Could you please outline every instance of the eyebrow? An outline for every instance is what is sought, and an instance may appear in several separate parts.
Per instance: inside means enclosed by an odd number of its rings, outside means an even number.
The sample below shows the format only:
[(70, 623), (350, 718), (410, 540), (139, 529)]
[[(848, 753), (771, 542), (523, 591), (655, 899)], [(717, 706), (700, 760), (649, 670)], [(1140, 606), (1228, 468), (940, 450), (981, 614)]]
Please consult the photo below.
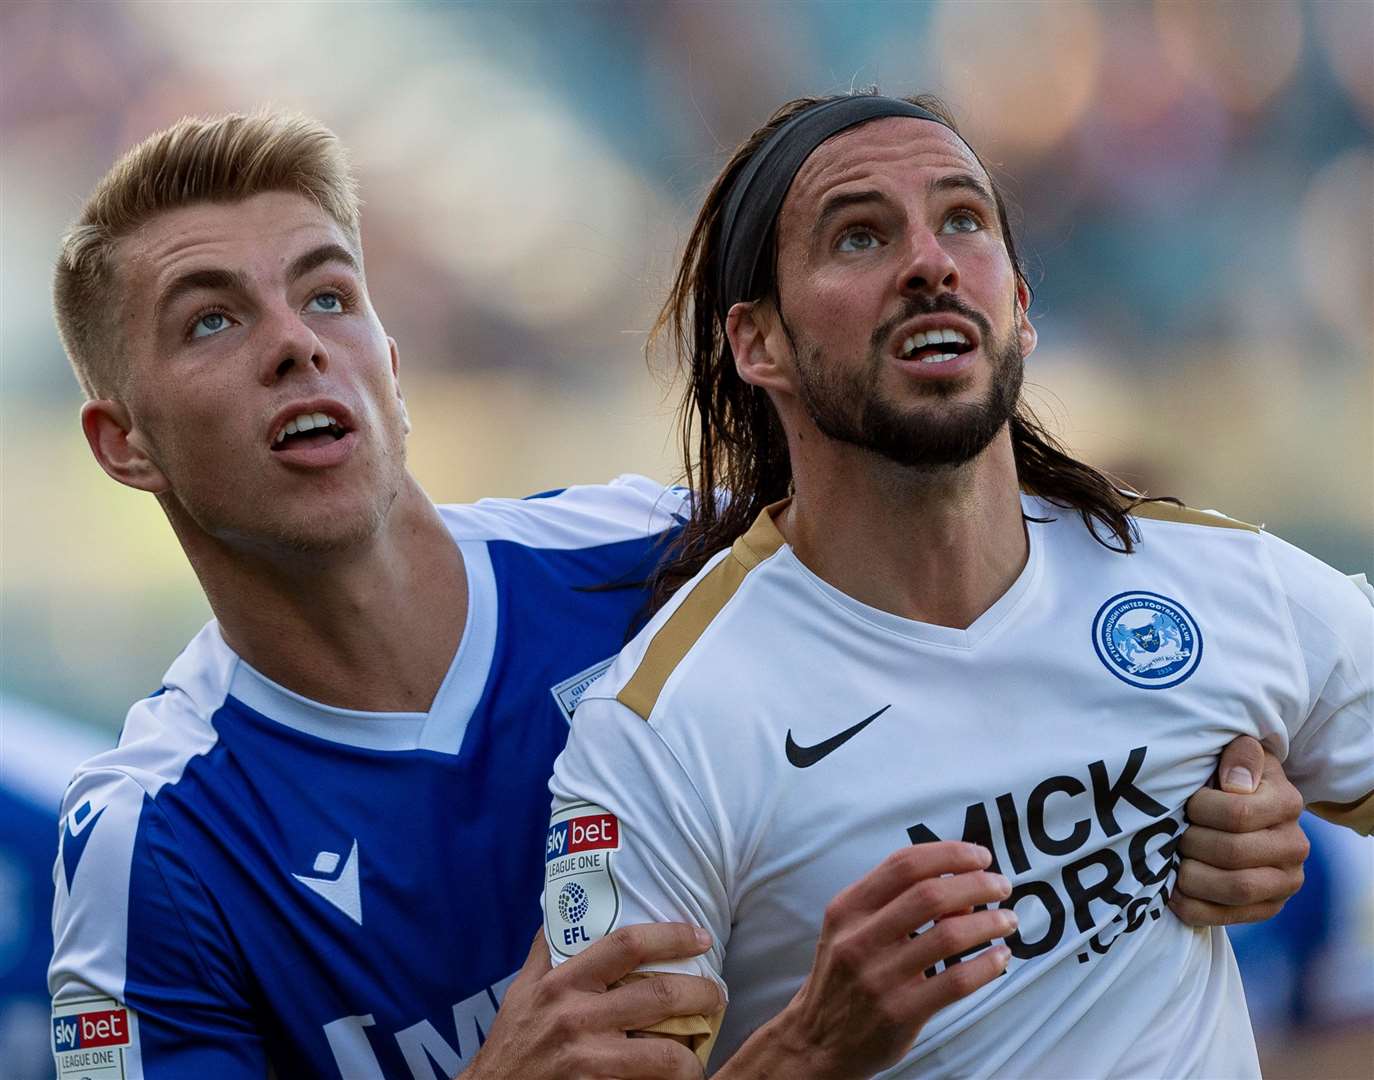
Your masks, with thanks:
[(247, 292), (247, 281), (241, 273), (222, 269), (202, 269), (188, 272), (175, 278), (159, 296), (154, 306), (154, 323), (160, 322), (164, 312), (189, 293), (201, 291), (230, 291)]
[(952, 190), (962, 190), (971, 191), (990, 206), (995, 206), (995, 201), (990, 191), (978, 178), (971, 174), (957, 173), (935, 178), (929, 183), (928, 190), (931, 195)]
[[(175, 278), (157, 299), (154, 311), (154, 322), (159, 321), (166, 310), (187, 294), (200, 291), (224, 291), (245, 293), (249, 291), (246, 277), (241, 272), (217, 268), (208, 268), (188, 272)], [(295, 259), (286, 270), (287, 281), (292, 282), (323, 265), (334, 262), (343, 264), (356, 274), (361, 272), (356, 258), (344, 247), (336, 243), (327, 243), (307, 251)]]
[(293, 261), (287, 272), (287, 281), (293, 281), (322, 265), (332, 262), (341, 263), (355, 273), (361, 272), (357, 261), (351, 252), (337, 243), (328, 243), (308, 251)]
[[(885, 201), (886, 196), (878, 190), (865, 190), (835, 195), (825, 201), (813, 228), (813, 238), (818, 238), (824, 231), (829, 222), (851, 206)], [(970, 191), (992, 208), (996, 206), (995, 201), (989, 189), (974, 174), (956, 173), (935, 178), (928, 183), (928, 192), (932, 195), (954, 190)]]
[(834, 195), (826, 200), (819, 213), (812, 231), (813, 238), (819, 237), (824, 231), (829, 222), (851, 206), (883, 201), (885, 197), (882, 192), (875, 190), (865, 190)]

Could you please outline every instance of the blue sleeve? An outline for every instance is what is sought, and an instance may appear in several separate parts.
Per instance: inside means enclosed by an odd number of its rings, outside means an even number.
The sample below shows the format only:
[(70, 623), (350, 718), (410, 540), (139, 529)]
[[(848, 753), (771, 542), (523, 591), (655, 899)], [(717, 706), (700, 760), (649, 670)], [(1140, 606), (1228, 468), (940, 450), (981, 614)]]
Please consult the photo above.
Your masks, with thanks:
[(260, 1029), (249, 1003), (226, 918), (195, 873), (193, 854), (182, 846), (154, 802), (138, 783), (120, 771), (78, 774), (64, 801), (53, 919), (55, 950), (48, 978), (53, 1000), (53, 1047), (59, 1080), (84, 1075), (91, 1066), (121, 1064), (126, 1080), (261, 1080), (269, 1073)]

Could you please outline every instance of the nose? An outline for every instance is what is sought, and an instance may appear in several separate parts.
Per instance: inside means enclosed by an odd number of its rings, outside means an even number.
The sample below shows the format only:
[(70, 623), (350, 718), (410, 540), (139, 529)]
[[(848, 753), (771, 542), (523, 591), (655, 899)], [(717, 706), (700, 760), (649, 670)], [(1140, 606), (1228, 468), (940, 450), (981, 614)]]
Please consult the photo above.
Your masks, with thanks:
[(957, 291), (959, 284), (958, 269), (951, 255), (941, 243), (939, 237), (926, 226), (918, 224), (910, 229), (908, 237), (909, 255), (900, 269), (901, 277), (899, 288), (904, 295), (924, 294), (928, 296)]
[(312, 368), (317, 372), (326, 371), (329, 362), (328, 353), (323, 343), (297, 312), (289, 309), (269, 313), (264, 320), (267, 341), (261, 362), (259, 376), (263, 385), (270, 386), (298, 369)]

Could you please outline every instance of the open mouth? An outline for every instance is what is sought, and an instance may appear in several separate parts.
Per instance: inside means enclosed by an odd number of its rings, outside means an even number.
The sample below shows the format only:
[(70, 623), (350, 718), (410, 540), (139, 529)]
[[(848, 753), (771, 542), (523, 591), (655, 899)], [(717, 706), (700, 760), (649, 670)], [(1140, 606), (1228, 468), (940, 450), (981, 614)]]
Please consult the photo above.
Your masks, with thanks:
[(276, 433), (272, 442), (272, 451), (277, 451), (324, 446), (340, 440), (348, 433), (347, 429), (327, 413), (315, 412), (300, 414), (286, 422)]
[(898, 353), (900, 359), (932, 364), (948, 362), (975, 347), (961, 331), (951, 328), (936, 328), (917, 332), (901, 343)]

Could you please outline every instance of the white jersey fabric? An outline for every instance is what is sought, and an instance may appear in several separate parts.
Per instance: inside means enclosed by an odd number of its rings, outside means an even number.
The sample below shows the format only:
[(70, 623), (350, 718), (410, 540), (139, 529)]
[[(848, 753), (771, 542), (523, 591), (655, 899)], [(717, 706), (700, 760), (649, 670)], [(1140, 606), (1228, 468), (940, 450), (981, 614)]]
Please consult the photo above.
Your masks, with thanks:
[(1190, 930), (1166, 908), (1187, 798), (1210, 781), (1220, 750), (1238, 734), (1255, 735), (1276, 752), (1307, 801), (1368, 832), (1374, 777), (1374, 608), (1348, 579), (1271, 535), (1223, 517), (1153, 503), (1139, 509), (1140, 546), (1129, 556), (1097, 543), (1078, 514), (1024, 495), (1030, 557), (1014, 586), (966, 630), (913, 622), (861, 604), (818, 578), (797, 559), (767, 512), (731, 550), (719, 554), (649, 623), (581, 702), (551, 783), (555, 811), (546, 854), (545, 927), (558, 962), (617, 925), (678, 919), (707, 927), (716, 942), (710, 953), (679, 968), (715, 977), (730, 997), (712, 1062), (717, 1065), (788, 1002), (809, 973), (826, 903), (906, 843), (959, 838), (987, 845), (1015, 890), (1007, 902), (1020, 918), (1007, 975), (936, 1015), (891, 1076), (1258, 1076), (1258, 1064), (1235, 960), (1223, 930)]

